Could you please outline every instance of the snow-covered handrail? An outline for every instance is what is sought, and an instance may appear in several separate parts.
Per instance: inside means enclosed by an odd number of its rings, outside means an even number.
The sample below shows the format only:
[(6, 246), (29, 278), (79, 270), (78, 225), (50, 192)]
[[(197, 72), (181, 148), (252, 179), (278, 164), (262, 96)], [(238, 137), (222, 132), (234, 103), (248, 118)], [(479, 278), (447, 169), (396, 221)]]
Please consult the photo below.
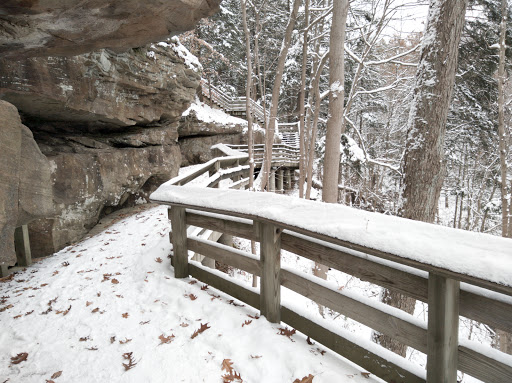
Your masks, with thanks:
[[(162, 185), (151, 197), (152, 201), (170, 205), (175, 276), (179, 278), (191, 275), (257, 308), (272, 322), (283, 321), (387, 381), (425, 382), (425, 373), (411, 367), (407, 362), (376, 345), (372, 345), (342, 336), (334, 329), (327, 329), (280, 303), (280, 285), (290, 289), (427, 354), (429, 368), (436, 368), (450, 374), (457, 369), (484, 381), (509, 383), (512, 375), (512, 356), (469, 342), (457, 343), (459, 314), (505, 331), (512, 332), (512, 240), (443, 227), (354, 209), (344, 206), (290, 198), (276, 194)], [(327, 282), (280, 267), (279, 254), (281, 248), (387, 288), (429, 303), (429, 325), (401, 311), (339, 291)], [(261, 292), (244, 288), (187, 260), (188, 249), (261, 276)], [(260, 242), (260, 259), (242, 255), (223, 245), (205, 243), (186, 237), (186, 224), (214, 230)], [(427, 375), (428, 383), (435, 382)]]

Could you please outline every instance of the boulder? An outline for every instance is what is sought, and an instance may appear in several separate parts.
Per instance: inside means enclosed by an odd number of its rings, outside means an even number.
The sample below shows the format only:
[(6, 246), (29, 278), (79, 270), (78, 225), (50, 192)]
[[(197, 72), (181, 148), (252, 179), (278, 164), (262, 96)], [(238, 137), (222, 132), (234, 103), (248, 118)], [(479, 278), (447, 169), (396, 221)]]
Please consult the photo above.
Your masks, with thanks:
[(0, 4), (0, 56), (6, 57), (74, 55), (106, 48), (114, 49), (118, 52), (164, 39), (170, 36), (192, 29), (200, 19), (212, 15), (218, 10), (221, 0), (103, 0), (3, 0)]

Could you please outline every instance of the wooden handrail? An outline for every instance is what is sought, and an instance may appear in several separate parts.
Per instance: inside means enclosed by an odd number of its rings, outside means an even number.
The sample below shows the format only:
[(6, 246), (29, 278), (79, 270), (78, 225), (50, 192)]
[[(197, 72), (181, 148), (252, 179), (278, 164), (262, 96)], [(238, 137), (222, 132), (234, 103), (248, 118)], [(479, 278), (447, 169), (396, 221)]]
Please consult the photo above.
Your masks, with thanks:
[[(432, 383), (453, 375), (458, 369), (484, 381), (508, 383), (512, 376), (512, 357), (502, 354), (497, 358), (492, 355), (495, 350), (483, 351), (466, 343), (458, 345), (458, 315), (473, 317), (502, 329), (511, 330), (512, 315), (512, 271), (507, 284), (485, 277), (477, 271), (471, 274), (466, 274), (423, 260), (413, 259), (348, 241), (330, 232), (320, 232), (291, 224), (290, 217), (278, 218), (261, 213), (261, 207), (273, 212), (272, 205), (281, 203), (280, 198), (288, 198), (259, 193), (219, 190), (202, 190), (171, 186), (163, 188), (152, 195), (153, 201), (170, 206), (175, 269), (179, 276), (191, 275), (259, 308), (268, 320), (275, 322), (282, 320), (314, 339), (325, 342), (327, 346), (385, 380), (400, 382), (425, 382), (425, 376), (387, 357), (383, 350), (367, 350), (356, 342), (306, 319), (289, 308), (280, 306), (280, 285), (293, 290), (417, 349), (428, 354), (426, 382)], [(339, 291), (321, 280), (280, 267), (279, 249), (285, 249), (369, 281), (410, 295), (429, 303), (429, 319), (428, 326), (410, 315), (380, 304)], [(188, 262), (186, 232), (179, 228), (192, 225), (259, 241), (261, 251), (259, 260), (228, 248), (206, 243), (191, 242), (192, 248), (239, 268), (261, 275), (262, 285), (259, 298), (254, 297), (255, 293), (209, 273), (198, 265)], [(288, 215), (308, 214), (310, 206), (321, 207), (313, 202), (297, 200)], [(496, 242), (512, 255), (512, 242), (488, 236), (489, 246)], [(246, 196), (253, 202), (243, 208), (239, 205), (231, 208), (220, 200), (239, 201)], [(500, 308), (502, 314), (497, 320), (494, 316), (495, 306)], [(470, 238), (454, 230), (456, 239)], [(335, 205), (328, 208), (336, 215), (340, 209)], [(344, 342), (347, 347), (340, 349), (339, 344)], [(474, 241), (481, 249), (485, 244)], [(407, 225), (419, 225), (408, 220)], [(468, 253), (468, 262), (472, 261), (472, 255)], [(481, 307), (491, 308), (489, 313)], [(503, 265), (508, 271), (511, 265)], [(338, 340), (331, 345), (331, 339)]]

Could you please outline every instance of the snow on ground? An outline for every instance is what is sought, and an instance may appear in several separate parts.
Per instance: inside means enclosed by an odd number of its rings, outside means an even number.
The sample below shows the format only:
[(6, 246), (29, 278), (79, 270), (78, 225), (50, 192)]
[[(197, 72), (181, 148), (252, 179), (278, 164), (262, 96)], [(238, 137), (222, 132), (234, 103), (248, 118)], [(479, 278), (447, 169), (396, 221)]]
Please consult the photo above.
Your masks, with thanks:
[(196, 115), (199, 120), (208, 123), (217, 123), (229, 126), (235, 124), (243, 125), (247, 125), (247, 121), (243, 119), (229, 115), (220, 109), (213, 108), (206, 104), (202, 102), (196, 97), (195, 101), (191, 105), (182, 115), (184, 117), (188, 116), (191, 112), (195, 112)]
[[(288, 338), (277, 333), (282, 326), (268, 323), (264, 318), (257, 318), (257, 310), (239, 304), (223, 293), (190, 279), (175, 280), (168, 256), (171, 248), (168, 239), (169, 224), (165, 206), (145, 210), (141, 205), (136, 215), (121, 218), (105, 231), (44, 259), (0, 284), (0, 381), (29, 383), (52, 380), (58, 383), (73, 382), (222, 382), (222, 375), (227, 373), (221, 369), (224, 360), (228, 358), (245, 382), (292, 382), (312, 373), (315, 382), (378, 382), (372, 376), (369, 380), (355, 367), (319, 345), (309, 346), (301, 333)], [(15, 364), (12, 358), (24, 359), (26, 353), (26, 360)], [(208, 329), (191, 338), (202, 327)]]

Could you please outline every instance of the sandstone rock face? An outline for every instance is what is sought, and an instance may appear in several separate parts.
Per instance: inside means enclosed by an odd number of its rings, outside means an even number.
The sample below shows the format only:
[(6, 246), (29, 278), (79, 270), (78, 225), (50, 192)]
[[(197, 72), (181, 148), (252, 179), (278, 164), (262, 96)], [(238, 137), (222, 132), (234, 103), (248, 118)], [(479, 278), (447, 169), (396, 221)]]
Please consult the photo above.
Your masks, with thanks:
[[(14, 226), (29, 222), (32, 252), (33, 257), (48, 255), (82, 238), (96, 223), (102, 215), (145, 199), (161, 183), (175, 176), (181, 163), (181, 156), (178, 144), (178, 120), (195, 96), (200, 77), (198, 69), (185, 63), (177, 41), (170, 41), (116, 54), (107, 50), (71, 57), (26, 58), (18, 61), (0, 60), (0, 97), (13, 103), (18, 107), (24, 121), (31, 130), (23, 127), (18, 116), (17, 156), (10, 155), (13, 165), (27, 170), (25, 177), (20, 173), (18, 190), (10, 179), (5, 181), (15, 189), (6, 191), (11, 196), (3, 210), (20, 202), (18, 214), (1, 214), (2, 217), (14, 217), (13, 222), (0, 223), (10, 236)], [(51, 202), (43, 211), (36, 209), (43, 195), (37, 194), (39, 183), (48, 186), (44, 197)], [(45, 168), (39, 165), (41, 161), (47, 164)]]
[(142, 46), (194, 28), (195, 24), (202, 18), (212, 15), (217, 11), (221, 0), (48, 0), (2, 0), (0, 4), (0, 55), (4, 57), (74, 55), (109, 47), (119, 52), (134, 47)]
[(14, 250), (14, 231), (16, 227), (26, 224), (35, 218), (49, 216), (53, 213), (52, 192), (50, 177), (50, 163), (41, 153), (34, 140), (32, 134), (28, 128), (22, 125), (18, 112), (14, 106), (4, 101), (0, 101), (0, 151), (1, 155), (0, 178), (0, 264), (13, 265), (17, 259)]
[[(176, 128), (157, 128), (152, 132), (148, 129), (122, 135), (103, 135), (96, 137), (55, 136), (43, 133), (38, 133), (38, 139), (52, 166), (52, 179), (55, 208), (58, 214), (54, 218), (38, 220), (29, 226), (30, 231), (33, 256), (48, 255), (84, 237), (102, 216), (120, 208), (147, 201), (150, 193), (160, 184), (177, 175), (181, 159), (179, 148), (176, 142)], [(121, 142), (130, 144), (126, 147), (120, 148), (110, 145)]]
[(178, 120), (193, 98), (200, 78), (200, 71), (196, 68), (185, 65), (178, 53), (179, 42), (172, 41), (168, 43), (153, 44), (117, 55), (107, 50), (71, 57), (30, 58), (16, 61), (0, 59), (0, 98), (15, 104), (30, 125), (30, 119), (45, 120), (53, 122), (64, 121), (60, 128), (71, 131), (109, 129), (120, 127), (158, 123), (165, 124)]

